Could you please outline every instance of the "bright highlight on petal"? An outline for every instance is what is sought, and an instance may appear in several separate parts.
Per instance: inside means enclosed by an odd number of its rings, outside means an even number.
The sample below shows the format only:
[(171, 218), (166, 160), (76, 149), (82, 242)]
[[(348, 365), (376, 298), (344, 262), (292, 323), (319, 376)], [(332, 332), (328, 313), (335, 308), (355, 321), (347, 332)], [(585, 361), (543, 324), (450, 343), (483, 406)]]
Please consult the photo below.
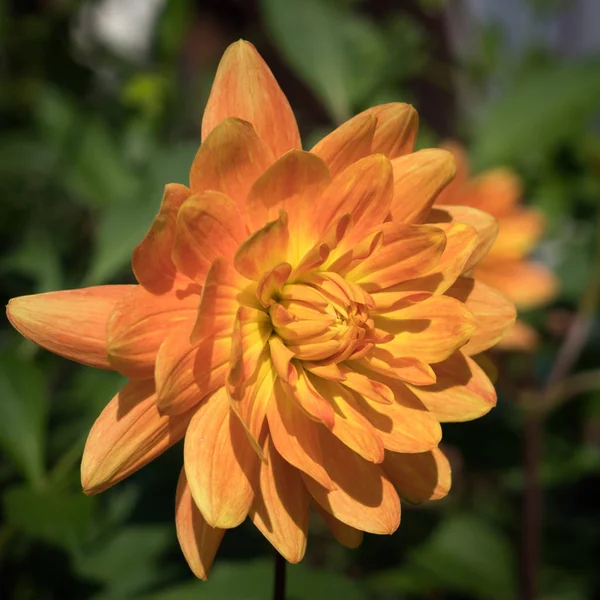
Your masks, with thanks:
[[(443, 497), (450, 489), (450, 465), (439, 448), (442, 422), (471, 420), (488, 412), (497, 402), (493, 384), (471, 355), (495, 345), (512, 326), (516, 311), (492, 283), (508, 278), (507, 262), (498, 263), (498, 255), (510, 256), (514, 273), (526, 276), (517, 256), (530, 246), (527, 236), (500, 233), (498, 251), (487, 256), (497, 236), (497, 220), (472, 202), (431, 208), (455, 173), (453, 154), (443, 149), (412, 152), (418, 121), (414, 108), (397, 102), (370, 108), (336, 129), (308, 152), (302, 150), (293, 112), (268, 67), (252, 45), (242, 40), (229, 47), (221, 61), (203, 119), (203, 141), (191, 166), (189, 186), (168, 184), (158, 215), (133, 256), (133, 271), (140, 285), (100, 287), (15, 298), (7, 308), (9, 319), (22, 334), (50, 351), (92, 366), (115, 369), (131, 379), (100, 414), (89, 435), (82, 463), (82, 483), (86, 493), (97, 493), (124, 479), (183, 438), (183, 467), (177, 490), (175, 516), (178, 541), (194, 575), (206, 579), (225, 531), (249, 519), (286, 560), (298, 563), (306, 552), (310, 504), (316, 506), (336, 540), (351, 548), (359, 546), (365, 533), (392, 534), (400, 524), (401, 498), (414, 503)], [(511, 186), (499, 177), (481, 184), (486, 193)], [(533, 222), (535, 217), (519, 215), (513, 226)]]

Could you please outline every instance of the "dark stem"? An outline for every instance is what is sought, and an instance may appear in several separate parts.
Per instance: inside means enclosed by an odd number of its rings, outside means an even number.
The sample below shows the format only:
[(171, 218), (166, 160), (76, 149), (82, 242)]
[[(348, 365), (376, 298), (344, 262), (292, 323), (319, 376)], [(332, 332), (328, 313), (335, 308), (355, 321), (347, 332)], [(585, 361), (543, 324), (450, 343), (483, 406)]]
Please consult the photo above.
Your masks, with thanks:
[(275, 550), (274, 552), (275, 560), (274, 579), (273, 600), (285, 600), (286, 578), (286, 568), (287, 562), (284, 557)]

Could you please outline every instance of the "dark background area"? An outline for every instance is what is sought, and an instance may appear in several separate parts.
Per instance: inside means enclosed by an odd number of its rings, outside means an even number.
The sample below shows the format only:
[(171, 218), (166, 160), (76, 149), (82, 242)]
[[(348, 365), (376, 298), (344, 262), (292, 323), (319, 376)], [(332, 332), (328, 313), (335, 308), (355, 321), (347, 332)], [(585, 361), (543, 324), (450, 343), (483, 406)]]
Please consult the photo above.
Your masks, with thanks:
[[(100, 2), (65, 0), (0, 0), (0, 287), (3, 298), (60, 289), (133, 281), (129, 259), (157, 210), (165, 182), (187, 182), (187, 171), (199, 143), (201, 116), (219, 58), (227, 45), (241, 37), (254, 43), (275, 74), (296, 113), (306, 148), (359, 110), (387, 101), (413, 102), (421, 118), (420, 147), (434, 146), (449, 136), (465, 143), (476, 172), (500, 165), (513, 168), (523, 179), (526, 202), (547, 216), (547, 233), (534, 257), (554, 269), (561, 282), (561, 295), (550, 305), (521, 316), (538, 329), (542, 340), (534, 354), (494, 354), (499, 370), (499, 407), (476, 423), (444, 425), (444, 448), (453, 464), (454, 484), (448, 499), (417, 507), (405, 506), (400, 530), (392, 537), (368, 536), (357, 551), (338, 546), (317, 519), (312, 525), (307, 554), (301, 565), (289, 567), (290, 600), (423, 598), (437, 600), (534, 598), (576, 600), (600, 597), (600, 526), (597, 491), (600, 487), (600, 253), (598, 247), (600, 212), (600, 4), (594, 0), (297, 0), (113, 0)], [(79, 484), (79, 461), (89, 427), (122, 382), (118, 374), (81, 367), (39, 349), (22, 339), (4, 320), (0, 326), (0, 596), (16, 600), (79, 599), (108, 600), (256, 600), (270, 597), (272, 549), (250, 523), (227, 533), (208, 583), (194, 581), (178, 548), (173, 520), (175, 488), (181, 462), (180, 446), (99, 497), (84, 497)]]

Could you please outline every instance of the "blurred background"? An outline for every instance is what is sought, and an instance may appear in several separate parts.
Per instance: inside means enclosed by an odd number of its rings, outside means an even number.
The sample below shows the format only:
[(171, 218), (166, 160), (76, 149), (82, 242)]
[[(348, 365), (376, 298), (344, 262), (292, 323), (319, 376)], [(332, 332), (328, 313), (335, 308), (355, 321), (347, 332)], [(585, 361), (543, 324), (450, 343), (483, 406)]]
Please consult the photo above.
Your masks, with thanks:
[[(0, 0), (0, 287), (4, 303), (12, 296), (98, 284), (133, 281), (129, 257), (155, 215), (165, 182), (187, 182), (187, 171), (198, 145), (201, 117), (220, 54), (240, 36), (253, 42), (272, 69), (295, 110), (306, 148), (354, 113), (372, 105), (393, 100), (414, 103), (421, 117), (420, 147), (434, 146), (450, 137), (465, 144), (474, 173), (498, 166), (510, 167), (522, 178), (524, 202), (545, 214), (546, 231), (533, 256), (556, 272), (561, 293), (548, 304), (521, 315), (540, 335), (535, 351), (495, 353), (499, 407), (475, 423), (445, 425), (444, 447), (453, 464), (454, 488), (445, 501), (405, 509), (400, 530), (392, 537), (367, 536), (359, 550), (343, 549), (315, 522), (303, 564), (289, 567), (289, 600), (446, 599), (525, 599), (582, 600), (600, 597), (600, 528), (598, 492), (600, 488), (600, 234), (600, 1), (591, 0)], [(80, 367), (26, 343), (4, 320), (0, 324), (0, 596), (13, 600), (85, 599), (102, 600), (257, 600), (271, 597), (272, 549), (250, 523), (226, 534), (208, 584), (194, 581), (177, 546), (173, 518), (175, 489), (182, 449), (176, 446), (151, 465), (99, 497), (84, 497), (79, 484), (79, 461), (91, 423), (122, 383), (118, 374)]]

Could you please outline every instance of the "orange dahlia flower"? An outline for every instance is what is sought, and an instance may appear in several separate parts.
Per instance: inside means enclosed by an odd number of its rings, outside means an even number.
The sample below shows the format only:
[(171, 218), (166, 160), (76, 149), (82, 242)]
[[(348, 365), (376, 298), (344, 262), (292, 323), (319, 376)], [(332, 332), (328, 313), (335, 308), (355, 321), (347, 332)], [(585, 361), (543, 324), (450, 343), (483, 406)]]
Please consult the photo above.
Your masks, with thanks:
[[(471, 274), (474, 278), (499, 290), (519, 308), (526, 310), (540, 306), (551, 300), (557, 294), (557, 280), (549, 268), (526, 258), (542, 236), (545, 225), (543, 215), (538, 211), (518, 205), (522, 194), (521, 183), (514, 173), (507, 169), (499, 168), (487, 171), (475, 177), (470, 177), (468, 161), (465, 151), (459, 144), (451, 142), (443, 146), (454, 155), (457, 168), (456, 178), (437, 196), (436, 205), (466, 205), (488, 212), (497, 219), (499, 227), (498, 237), (488, 253), (478, 264)], [(523, 321), (519, 320), (498, 345), (506, 349), (532, 349), (538, 340), (536, 331)]]
[(487, 413), (497, 400), (489, 379), (469, 356), (494, 345), (514, 323), (514, 307), (486, 284), (461, 275), (479, 261), (494, 240), (494, 218), (473, 208), (452, 207), (429, 214), (436, 195), (454, 177), (453, 155), (441, 149), (411, 153), (418, 117), (408, 104), (388, 104), (367, 110), (336, 129), (308, 152), (302, 151), (295, 116), (271, 72), (250, 43), (234, 43), (222, 58), (203, 119), (203, 140), (191, 167), (189, 186), (168, 184), (158, 215), (132, 257), (138, 285), (104, 286), (16, 298), (8, 305), (9, 320), (24, 335), (53, 352), (88, 365), (119, 371), (131, 379), (100, 415), (89, 434), (81, 467), (85, 493), (98, 493), (125, 478), (184, 437), (184, 465), (177, 490), (176, 521), (179, 542), (195, 575), (206, 578), (224, 531), (249, 518), (287, 560), (298, 562), (305, 552), (310, 503), (314, 504), (338, 540), (352, 548), (360, 543), (363, 532), (390, 534), (400, 525), (400, 497), (415, 502), (443, 497), (450, 488), (450, 467), (439, 449), (441, 422), (470, 420)]

